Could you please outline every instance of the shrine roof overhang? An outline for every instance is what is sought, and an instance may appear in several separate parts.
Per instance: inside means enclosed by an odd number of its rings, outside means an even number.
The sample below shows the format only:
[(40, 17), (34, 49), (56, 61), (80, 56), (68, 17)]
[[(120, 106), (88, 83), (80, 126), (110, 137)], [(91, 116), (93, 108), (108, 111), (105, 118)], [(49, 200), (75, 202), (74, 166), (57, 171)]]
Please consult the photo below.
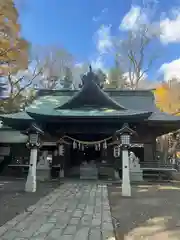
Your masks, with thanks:
[(176, 131), (179, 129), (180, 129), (180, 117), (176, 116), (174, 116), (170, 114), (164, 112), (156, 111), (157, 112), (153, 112), (151, 116), (146, 120), (148, 125), (154, 129), (158, 136), (169, 133), (169, 132)]
[(18, 130), (23, 130), (29, 127), (32, 122), (34, 122), (34, 119), (29, 116), (27, 112), (23, 111), (21, 112), (14, 113), (8, 114), (2, 114), (1, 113), (0, 118), (3, 122), (3, 124), (4, 124), (11, 127), (12, 128)]
[(129, 119), (127, 118), (133, 119), (131, 118), (138, 119), (143, 119), (148, 118), (151, 114), (152, 113), (147, 111), (129, 110), (130, 109), (125, 110), (107, 109), (103, 108), (101, 109), (83, 108), (85, 109), (79, 108), (81, 109), (52, 109), (51, 111), (47, 112), (41, 111), (43, 112), (37, 111), (29, 111), (27, 112), (29, 116), (36, 120), (43, 120), (50, 121), (50, 122), (56, 119), (71, 118), (79, 118), (83, 119), (88, 118), (88, 119), (97, 118), (113, 118), (120, 119), (124, 118)]
[(4, 125), (3, 124), (0, 128), (0, 142), (5, 144), (8, 143), (8, 144), (21, 143), (27, 142), (28, 137), (26, 137), (28, 136), (23, 134), (19, 131), (15, 130), (12, 128), (8, 126)]
[(148, 117), (148, 122), (151, 123), (176, 123), (180, 124), (180, 116), (176, 116), (163, 112), (162, 112), (157, 109), (156, 110), (158, 111), (153, 112), (149, 118)]
[(0, 131), (0, 142), (3, 143), (7, 143), (11, 144), (12, 142), (12, 144), (17, 143), (23, 143), (27, 142), (28, 138), (28, 136), (23, 134), (19, 131), (11, 129), (12, 130), (8, 129), (10, 130), (6, 130)]

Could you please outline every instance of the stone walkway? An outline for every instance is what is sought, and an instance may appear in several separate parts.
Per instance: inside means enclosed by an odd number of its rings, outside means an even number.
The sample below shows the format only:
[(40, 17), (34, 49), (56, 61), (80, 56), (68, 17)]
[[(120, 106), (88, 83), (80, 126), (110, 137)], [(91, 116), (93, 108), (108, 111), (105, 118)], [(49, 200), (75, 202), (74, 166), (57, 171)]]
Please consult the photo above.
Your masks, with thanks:
[(115, 240), (114, 236), (111, 216), (108, 198), (107, 186), (103, 184), (88, 183), (84, 183), (66, 183), (58, 188), (50, 194), (42, 199), (34, 205), (28, 208), (27, 211), (19, 215), (1, 227), (0, 228), (0, 239), (3, 240), (81, 240)]

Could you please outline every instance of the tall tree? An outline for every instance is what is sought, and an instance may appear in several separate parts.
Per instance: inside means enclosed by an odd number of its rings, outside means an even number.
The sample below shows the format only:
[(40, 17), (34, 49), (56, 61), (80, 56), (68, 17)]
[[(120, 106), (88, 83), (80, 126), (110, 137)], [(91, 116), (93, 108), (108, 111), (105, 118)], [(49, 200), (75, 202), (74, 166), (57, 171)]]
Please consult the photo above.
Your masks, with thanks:
[(18, 71), (18, 73), (14, 73), (8, 72), (8, 75), (3, 77), (5, 84), (6, 82), (7, 89), (6, 94), (7, 98), (2, 101), (1, 102), (1, 111), (8, 112), (14, 112), (19, 111), (23, 109), (30, 103), (31, 103), (35, 96), (35, 93), (36, 83), (39, 82), (39, 78), (43, 73), (43, 69), (40, 64), (40, 62), (36, 59), (31, 59), (31, 63), (30, 61), (28, 69), (24, 70)]
[(104, 86), (106, 82), (107, 77), (105, 73), (104, 73), (102, 69), (98, 68), (100, 69), (97, 69), (96, 73), (98, 78), (97, 78), (99, 82), (99, 84), (98, 82), (99, 86), (104, 87)]
[(74, 64), (74, 65), (72, 69), (73, 79), (73, 86), (75, 89), (79, 89), (79, 86), (80, 88), (82, 82), (82, 78), (83, 74), (87, 72), (89, 68), (89, 64), (85, 63), (78, 63)]
[[(156, 105), (161, 111), (166, 112), (172, 114), (177, 112), (180, 107), (180, 85), (179, 80), (174, 78), (174, 79), (171, 80), (165, 83), (163, 82), (156, 88), (154, 92), (155, 94)], [(160, 137), (159, 138), (159, 143), (161, 147), (161, 151), (163, 156), (164, 161), (167, 161), (167, 156), (170, 155), (172, 155), (171, 156), (175, 154), (176, 148), (179, 143), (179, 142), (178, 138), (174, 138), (172, 146), (170, 147), (168, 143), (169, 143), (171, 134), (167, 134)]]
[(26, 69), (28, 66), (28, 49), (29, 45), (27, 41), (20, 37), (20, 26), (18, 22), (18, 13), (13, 0), (1, 0), (0, 3), (0, 76), (4, 76), (8, 75), (9, 72), (14, 73), (18, 72), (18, 70), (22, 69)]
[(73, 76), (71, 68), (67, 67), (66, 66), (65, 75), (62, 81), (61, 82), (62, 87), (65, 89), (71, 89), (73, 84)]
[(154, 93), (155, 93), (156, 104), (158, 108), (165, 112), (172, 113), (173, 113), (177, 112), (180, 108), (180, 84), (178, 80), (179, 79), (173, 79), (169, 81), (167, 82), (169, 83), (161, 83), (156, 89)]
[(129, 28), (127, 26), (126, 34), (124, 39), (115, 38), (114, 43), (114, 47), (115, 51), (119, 58), (119, 62), (121, 62), (121, 66), (123, 70), (127, 73), (127, 77), (129, 82), (129, 86), (132, 90), (138, 88), (139, 82), (144, 79), (148, 72), (149, 72), (155, 61), (159, 56), (159, 48), (157, 52), (154, 43), (157, 43), (160, 36), (160, 29), (158, 25), (154, 21), (154, 15), (150, 13), (151, 7), (147, 4), (140, 8), (139, 9), (139, 15), (136, 20), (133, 27)]
[(126, 78), (123, 73), (121, 69), (120, 65), (118, 61), (118, 58), (116, 57), (114, 66), (109, 70), (108, 79), (108, 81), (106, 85), (106, 88), (121, 89), (125, 88), (126, 84)]
[(34, 49), (32, 58), (35, 59), (34, 62), (38, 63), (38, 69), (42, 70), (40, 75), (36, 81), (37, 87), (41, 88), (52, 89), (60, 88), (61, 86), (61, 82), (63, 82), (64, 77), (68, 74), (66, 69), (72, 70), (72, 69), (74, 65), (74, 61), (73, 56), (64, 49), (65, 48), (59, 47), (51, 47), (44, 49), (45, 48)]
[(39, 69), (37, 72), (37, 68), (32, 69), (32, 66), (31, 68), (25, 71), (21, 71), (16, 74), (11, 74), (9, 73), (5, 78), (5, 80), (7, 84), (7, 89), (6, 94), (7, 98), (2, 101), (0, 105), (1, 111), (8, 113), (15, 112), (19, 111), (23, 109), (33, 100), (35, 95), (35, 91), (34, 86), (35, 86), (34, 82), (35, 80), (39, 75), (41, 73)]

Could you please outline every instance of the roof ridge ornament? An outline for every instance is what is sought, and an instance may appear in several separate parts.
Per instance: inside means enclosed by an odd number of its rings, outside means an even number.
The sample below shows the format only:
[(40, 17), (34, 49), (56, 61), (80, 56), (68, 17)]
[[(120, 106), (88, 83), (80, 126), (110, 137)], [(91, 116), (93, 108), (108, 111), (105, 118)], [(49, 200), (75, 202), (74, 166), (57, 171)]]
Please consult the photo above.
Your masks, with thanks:
[(92, 72), (92, 67), (90, 63), (89, 68), (89, 72)]
[(93, 73), (92, 67), (93, 66), (89, 65), (89, 71), (85, 74), (83, 74), (81, 78), (82, 84), (79, 84), (80, 89), (81, 88), (87, 84), (91, 84), (93, 82), (99, 86), (101, 88), (104, 86), (102, 85), (98, 76), (94, 71)]

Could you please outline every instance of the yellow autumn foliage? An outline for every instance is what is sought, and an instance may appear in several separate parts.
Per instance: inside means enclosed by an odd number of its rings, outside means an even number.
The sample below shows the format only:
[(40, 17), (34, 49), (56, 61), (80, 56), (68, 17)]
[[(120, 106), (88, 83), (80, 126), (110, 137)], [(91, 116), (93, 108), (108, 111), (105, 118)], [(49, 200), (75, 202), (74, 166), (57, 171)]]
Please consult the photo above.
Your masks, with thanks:
[(164, 112), (171, 113), (171, 114), (176, 112), (179, 108), (180, 110), (180, 86), (178, 81), (174, 83), (176, 84), (171, 85), (167, 83), (162, 83), (158, 86), (154, 92), (156, 104), (157, 107)]
[(28, 65), (28, 49), (29, 45), (27, 41), (20, 37), (20, 26), (18, 22), (18, 13), (14, 3), (13, 0), (1, 0), (0, 3), (0, 76), (4, 76), (8, 74), (10, 72), (11, 74), (16, 72), (21, 69), (26, 69)]

